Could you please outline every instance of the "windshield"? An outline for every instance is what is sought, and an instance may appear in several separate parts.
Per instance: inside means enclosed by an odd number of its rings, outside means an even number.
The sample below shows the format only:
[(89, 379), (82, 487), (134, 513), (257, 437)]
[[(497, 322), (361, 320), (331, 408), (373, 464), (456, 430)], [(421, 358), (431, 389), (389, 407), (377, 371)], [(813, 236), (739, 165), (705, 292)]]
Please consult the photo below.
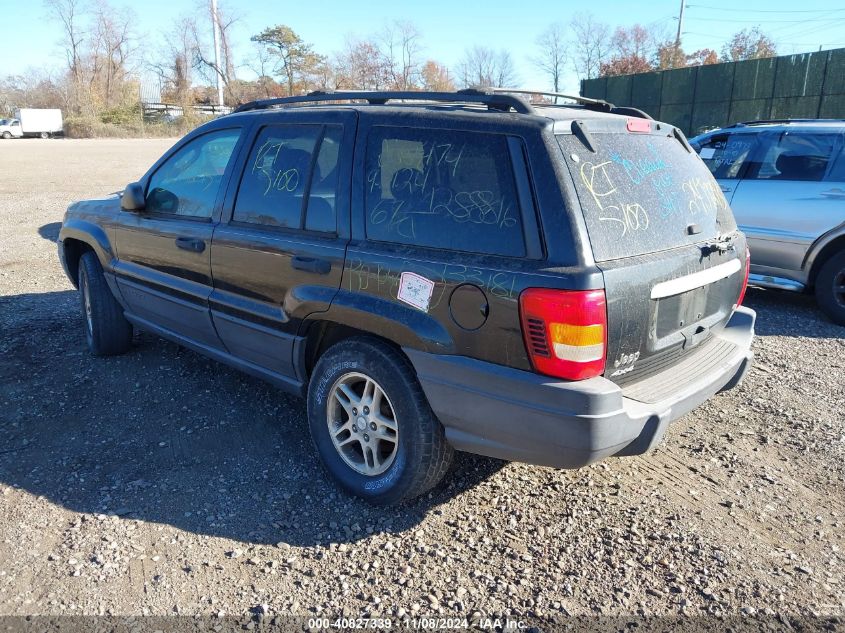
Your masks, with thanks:
[(8, 123), (8, 120), (6, 119), (0, 119), (0, 126), (9, 124)]
[(572, 175), (583, 212), (596, 262), (655, 252), (711, 239), (723, 233), (735, 230), (736, 226), (724, 195), (708, 170), (695, 152), (689, 152), (675, 136), (623, 133), (591, 133), (595, 152), (591, 152), (575, 135), (561, 134), (557, 138)]

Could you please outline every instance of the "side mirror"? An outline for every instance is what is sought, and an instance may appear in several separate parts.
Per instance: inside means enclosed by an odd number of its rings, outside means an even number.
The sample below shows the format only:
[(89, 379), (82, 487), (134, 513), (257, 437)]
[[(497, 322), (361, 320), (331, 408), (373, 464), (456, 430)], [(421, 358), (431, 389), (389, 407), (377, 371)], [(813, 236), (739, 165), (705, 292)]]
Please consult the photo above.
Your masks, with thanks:
[(121, 196), (121, 208), (126, 211), (138, 212), (145, 210), (145, 199), (143, 186), (138, 181), (127, 185)]

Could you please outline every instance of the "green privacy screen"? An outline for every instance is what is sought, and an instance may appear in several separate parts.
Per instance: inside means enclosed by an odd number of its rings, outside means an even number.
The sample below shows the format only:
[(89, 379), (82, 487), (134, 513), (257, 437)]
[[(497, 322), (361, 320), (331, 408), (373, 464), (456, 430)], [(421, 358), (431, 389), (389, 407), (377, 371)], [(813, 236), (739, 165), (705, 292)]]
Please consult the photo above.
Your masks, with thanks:
[(585, 80), (581, 82), (581, 94), (587, 97), (604, 99), (616, 105), (626, 105), (640, 108), (655, 118), (674, 124), (691, 136), (712, 128), (726, 126), (737, 122), (764, 119), (803, 118), (845, 118), (845, 48), (826, 51), (629, 75)]

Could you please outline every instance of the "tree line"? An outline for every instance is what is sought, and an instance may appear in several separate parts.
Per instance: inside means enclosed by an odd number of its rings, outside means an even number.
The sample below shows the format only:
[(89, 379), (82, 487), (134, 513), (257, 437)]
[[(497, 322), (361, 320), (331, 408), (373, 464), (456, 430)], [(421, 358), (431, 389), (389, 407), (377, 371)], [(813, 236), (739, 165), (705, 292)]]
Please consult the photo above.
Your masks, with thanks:
[[(348, 37), (340, 49), (332, 52), (318, 51), (288, 24), (269, 26), (238, 45), (239, 63), (235, 61), (233, 30), (240, 17), (224, 7), (217, 14), (222, 60), (215, 60), (207, 1), (198, 0), (196, 15), (181, 17), (163, 34), (158, 46), (149, 46), (150, 38), (138, 33), (136, 16), (130, 7), (116, 8), (106, 0), (45, 0), (49, 18), (61, 28), (60, 46), (66, 61), (61, 69), (33, 71), (0, 79), (0, 115), (17, 107), (61, 107), (69, 116), (94, 117), (105, 122), (121, 123), (125, 117), (138, 116), (140, 77), (154, 75), (163, 102), (185, 105), (211, 103), (216, 97), (211, 85), (220, 77), (227, 105), (233, 105), (260, 98), (299, 94), (318, 89), (428, 90), (445, 91), (474, 86), (517, 86), (520, 79), (510, 50), (479, 45), (468, 48), (452, 69), (427, 53), (422, 33), (412, 21), (391, 21), (366, 37)], [(776, 54), (774, 42), (757, 28), (738, 32), (717, 51), (710, 48), (688, 52), (656, 27), (639, 25), (613, 29), (587, 12), (575, 14), (568, 22), (554, 22), (538, 35), (528, 62), (546, 78), (548, 87), (559, 93), (568, 72), (574, 72), (580, 79), (772, 56)]]

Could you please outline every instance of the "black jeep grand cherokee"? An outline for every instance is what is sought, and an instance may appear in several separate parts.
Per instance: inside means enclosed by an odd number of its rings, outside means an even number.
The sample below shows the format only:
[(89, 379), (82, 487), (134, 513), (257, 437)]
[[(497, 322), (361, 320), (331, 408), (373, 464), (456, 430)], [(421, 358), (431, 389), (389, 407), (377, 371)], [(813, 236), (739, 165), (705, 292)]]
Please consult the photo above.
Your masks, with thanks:
[(69, 278), (79, 287), (87, 341), (94, 355), (127, 352), (135, 327), (158, 334), (306, 397), (311, 435), (325, 467), (345, 488), (376, 503), (396, 502), (425, 492), (443, 478), (455, 449), (541, 465), (574, 468), (609, 456), (642, 454), (661, 440), (667, 425), (717, 392), (737, 385), (750, 365), (755, 312), (740, 306), (748, 272), (747, 248), (718, 185), (680, 131), (633, 109), (582, 99), (578, 105), (533, 105), (513, 92), (468, 90), (457, 93), (323, 93), (251, 103), (188, 134), (118, 198), (74, 203), (68, 210), (60, 233), (59, 254)]

